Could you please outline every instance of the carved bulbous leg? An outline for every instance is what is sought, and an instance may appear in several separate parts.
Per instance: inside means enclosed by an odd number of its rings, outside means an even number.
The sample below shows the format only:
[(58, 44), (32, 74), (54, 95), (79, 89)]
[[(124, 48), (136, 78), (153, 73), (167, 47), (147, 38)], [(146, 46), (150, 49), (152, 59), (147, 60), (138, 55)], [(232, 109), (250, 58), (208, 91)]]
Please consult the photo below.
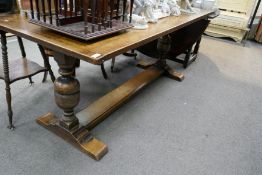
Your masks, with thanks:
[(160, 66), (160, 67), (165, 69), (166, 65), (167, 67), (166, 60), (166, 56), (169, 51), (170, 51), (171, 47), (171, 37), (168, 35), (165, 36), (158, 39), (157, 48), (157, 49), (159, 53), (159, 57), (158, 64), (156, 65)]
[(74, 146), (81, 151), (87, 154), (96, 160), (100, 160), (108, 151), (107, 146), (102, 142), (93, 137), (90, 132), (86, 126), (81, 126), (78, 119), (75, 114), (74, 109), (78, 104), (80, 100), (80, 83), (75, 79), (73, 75), (75, 67), (75, 59), (58, 52), (54, 52), (54, 57), (59, 66), (59, 73), (61, 76), (56, 79), (54, 83), (54, 91), (55, 99), (57, 106), (63, 110), (63, 114), (62, 117), (57, 117), (53, 114), (49, 113), (36, 119), (38, 123), (59, 136)]
[(156, 64), (156, 66), (160, 68), (165, 70), (167, 76), (173, 79), (178, 81), (182, 81), (184, 79), (184, 75), (169, 67), (166, 62), (168, 52), (170, 51), (171, 47), (172, 40), (170, 36), (171, 35), (166, 35), (158, 39), (157, 49), (159, 53), (159, 58)]
[(78, 81), (72, 76), (74, 72), (75, 63), (75, 59), (71, 57), (64, 56), (64, 55), (57, 54), (56, 53), (55, 58), (60, 68), (59, 69), (60, 77), (58, 77), (54, 84), (55, 98), (56, 103), (63, 111), (63, 115), (59, 123), (62, 127), (68, 130), (71, 130), (76, 127), (79, 127), (79, 122), (75, 115), (74, 110), (74, 109), (78, 104), (80, 100), (80, 85)]
[(74, 79), (73, 77), (67, 76), (60, 76), (62, 77), (58, 77), (54, 84), (55, 96), (55, 100), (57, 105), (62, 109), (63, 109), (63, 115), (60, 121), (60, 125), (65, 128), (69, 130), (70, 130), (74, 127), (78, 126), (79, 122), (74, 113), (74, 109), (78, 104), (80, 100), (80, 86), (78, 80)]

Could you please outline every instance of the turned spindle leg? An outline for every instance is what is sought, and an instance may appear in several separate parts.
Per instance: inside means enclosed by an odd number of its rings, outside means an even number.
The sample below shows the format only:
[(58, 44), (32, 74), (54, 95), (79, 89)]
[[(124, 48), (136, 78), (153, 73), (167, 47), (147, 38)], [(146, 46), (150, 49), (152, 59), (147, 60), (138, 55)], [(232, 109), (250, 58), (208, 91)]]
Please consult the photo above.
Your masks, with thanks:
[(68, 1), (63, 1), (64, 3), (64, 17), (67, 18), (67, 16), (68, 6), (66, 5), (68, 5), (67, 2)]
[(43, 78), (42, 82), (45, 82), (47, 78), (47, 73), (48, 73), (49, 72), (52, 82), (56, 81), (55, 80), (55, 77), (50, 64), (49, 61), (49, 57), (46, 55), (45, 50), (42, 46), (38, 44), (39, 49), (43, 58), (45, 67), (48, 71), (48, 72), (46, 71), (44, 74), (44, 78)]
[(111, 71), (112, 73), (116, 70), (114, 70), (115, 64), (115, 58), (116, 57), (112, 58), (111, 65)]
[(39, 4), (39, 0), (35, 0), (36, 7), (36, 11), (37, 19), (40, 20), (40, 13)]
[(123, 3), (123, 15), (122, 13), (123, 17), (122, 15), (122, 21), (125, 21), (126, 14), (127, 0), (124, 0)]
[(65, 56), (61, 54), (55, 53), (55, 59), (57, 62), (59, 66), (59, 73), (61, 76), (57, 78), (54, 84), (55, 98), (56, 104), (63, 110), (63, 114), (61, 119), (60, 120), (59, 125), (68, 130), (72, 130), (74, 127), (78, 127), (79, 126), (79, 122), (75, 115), (74, 110), (74, 109), (78, 104), (80, 100), (80, 85), (78, 81), (73, 76), (75, 65), (75, 60), (74, 58)]
[(95, 27), (96, 19), (95, 21), (96, 15), (96, 0), (93, 0), (92, 3), (92, 11), (91, 9), (92, 13), (91, 11), (92, 15), (92, 33), (96, 32), (95, 31)]
[(47, 2), (48, 6), (49, 20), (50, 24), (53, 24), (52, 15), (52, 6), (51, 2), (52, 4), (51, 0), (48, 0)]
[(130, 8), (129, 15), (130, 13), (129, 22), (130, 24), (132, 22), (132, 18), (133, 8), (134, 0), (131, 0), (130, 3)]
[(112, 28), (113, 12), (114, 12), (114, 0), (110, 0), (110, 14), (109, 23), (109, 27)]
[(117, 7), (116, 14), (117, 19), (119, 19), (120, 14), (119, 16), (120, 6), (120, 0), (117, 0), (117, 4), (116, 9)]
[(98, 5), (98, 31), (101, 31), (102, 21), (102, 7), (104, 7), (100, 4), (102, 4), (101, 1), (101, 0), (99, 2), (100, 5)]
[(59, 20), (59, 15), (58, 17), (59, 11), (59, 1), (58, 0), (54, 0), (55, 10), (55, 15), (56, 25), (59, 26), (60, 25)]
[(108, 77), (108, 76), (104, 67), (104, 63), (102, 63), (101, 66), (102, 73), (105, 80), (106, 79), (107, 81)]
[(1, 34), (2, 56), (4, 71), (4, 77), (6, 88), (6, 98), (8, 110), (9, 123), (8, 127), (9, 129), (13, 129), (15, 128), (12, 122), (13, 113), (11, 105), (12, 96), (11, 95), (10, 80), (9, 73), (8, 56), (7, 48), (6, 33), (4, 31), (0, 31)]
[(22, 57), (25, 58), (26, 56), (25, 50), (24, 47), (23, 42), (21, 37), (17, 36), (17, 38), (19, 45)]
[(34, 19), (34, 13), (33, 4), (33, 0), (30, 0), (30, 10), (31, 18)]
[(42, 14), (44, 22), (46, 22), (46, 18), (45, 5), (45, 1), (42, 0), (41, 2), (42, 8)]
[(69, 10), (70, 12), (69, 13), (71, 18), (73, 15), (73, 0), (69, 0)]
[(103, 12), (104, 10), (104, 16), (103, 14), (104, 18), (104, 29), (105, 29), (109, 26), (108, 19), (108, 0), (104, 0), (103, 6), (104, 4)]
[(83, 9), (84, 23), (84, 31), (86, 35), (88, 32), (88, 13), (89, 5), (89, 1), (83, 1)]

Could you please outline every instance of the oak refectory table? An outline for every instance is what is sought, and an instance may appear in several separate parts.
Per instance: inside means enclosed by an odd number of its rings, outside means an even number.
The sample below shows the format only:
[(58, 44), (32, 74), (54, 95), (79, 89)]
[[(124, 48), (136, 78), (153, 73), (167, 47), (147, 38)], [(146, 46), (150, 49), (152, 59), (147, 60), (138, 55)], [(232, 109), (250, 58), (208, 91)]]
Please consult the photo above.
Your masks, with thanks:
[[(37, 118), (38, 123), (67, 141), (81, 151), (87, 154), (97, 160), (101, 159), (108, 151), (107, 146), (102, 142), (93, 137), (90, 131), (93, 128), (132, 97), (141, 89), (162, 75), (166, 75), (176, 80), (182, 80), (184, 76), (168, 66), (166, 62), (166, 55), (170, 48), (171, 39), (169, 34), (200, 20), (205, 19), (207, 20), (212, 11), (201, 10), (199, 13), (191, 14), (183, 14), (179, 17), (171, 16), (160, 20), (155, 24), (149, 24), (149, 28), (145, 30), (139, 30), (129, 29), (125, 32), (86, 42), (63, 35), (30, 23), (26, 18), (20, 15), (16, 14), (1, 16), (0, 21), (0, 27), (1, 37), (5, 37), (5, 34), (8, 32), (35, 42), (44, 47), (53, 50), (55, 59), (58, 64), (60, 77), (57, 78), (54, 84), (54, 93), (57, 106), (63, 110), (63, 115), (60, 117), (56, 116), (51, 112)], [(130, 50), (135, 49), (158, 38), (158, 47), (159, 57), (157, 62), (137, 75), (99, 99), (80, 112), (75, 113), (74, 108), (78, 105), (80, 98), (80, 82), (73, 76), (74, 68), (75, 58), (83, 60), (96, 65), (100, 65), (104, 62)], [(7, 49), (6, 43), (2, 42), (2, 56), (3, 60), (8, 61)]]

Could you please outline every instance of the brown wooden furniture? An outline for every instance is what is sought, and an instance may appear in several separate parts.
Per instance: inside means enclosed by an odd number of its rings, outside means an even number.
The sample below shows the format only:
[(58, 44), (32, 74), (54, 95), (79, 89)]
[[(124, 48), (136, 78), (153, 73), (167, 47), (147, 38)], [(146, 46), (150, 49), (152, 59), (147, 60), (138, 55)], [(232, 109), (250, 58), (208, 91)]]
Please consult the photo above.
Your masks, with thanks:
[[(14, 129), (14, 126), (12, 121), (13, 115), (13, 113), (11, 103), (11, 92), (10, 85), (15, 82), (22, 79), (29, 78), (30, 83), (33, 84), (32, 77), (33, 76), (41, 72), (45, 72), (45, 75), (43, 79), (43, 82), (45, 82), (47, 73), (49, 71), (51, 76), (51, 78), (53, 74), (48, 61), (44, 58), (45, 67), (43, 67), (34, 62), (27, 59), (26, 58), (26, 53), (24, 47), (23, 42), (21, 37), (17, 37), (21, 52), (22, 56), (22, 59), (18, 59), (10, 61), (8, 61), (7, 43), (6, 38), (6, 34), (4, 31), (0, 31), (1, 33), (2, 54), (3, 56), (3, 67), (0, 67), (0, 79), (4, 80), (6, 85), (6, 98), (8, 109), (9, 124), (8, 128), (13, 129)], [(52, 79), (55, 80), (54, 76)]]
[(55, 1), (47, 0), (29, 0), (30, 8), (30, 22), (77, 38), (85, 40), (88, 40), (104, 36), (110, 34), (118, 32), (132, 27), (131, 21), (132, 15), (132, 9), (134, 0), (131, 0), (129, 6), (129, 12), (130, 16), (127, 20), (127, 0), (68, 0), (53, 0)]
[[(169, 59), (177, 62), (183, 64), (184, 69), (185, 68), (194, 61), (196, 60), (201, 40), (202, 35), (207, 27), (210, 21), (206, 19), (202, 19), (183, 28), (170, 34), (172, 41), (171, 48), (167, 55), (168, 60)], [(157, 45), (158, 41), (156, 40), (137, 48), (137, 50), (148, 56), (155, 58), (157, 58), (159, 53), (157, 51)], [(150, 65), (150, 62), (149, 64), (142, 62), (144, 63), (139, 64), (140, 67), (146, 67)], [(185, 55), (184, 59), (178, 58), (181, 54)]]
[[(198, 14), (182, 15), (178, 17), (172, 16), (159, 20), (157, 24), (150, 24), (147, 30), (137, 30), (129, 29), (128, 31), (98, 40), (86, 42), (82, 42), (76, 39), (70, 38), (32, 24), (28, 23), (26, 19), (18, 15), (10, 15), (0, 19), (0, 31), (10, 32), (26, 38), (54, 51), (54, 57), (59, 66), (59, 73), (61, 76), (57, 78), (54, 84), (55, 98), (56, 104), (63, 110), (63, 114), (60, 118), (51, 113), (42, 116), (37, 119), (38, 123), (66, 140), (80, 150), (97, 160), (101, 159), (103, 155), (107, 152), (107, 146), (102, 142), (94, 138), (91, 133), (92, 128), (101, 122), (113, 112), (126, 102), (144, 87), (162, 75), (166, 75), (174, 79), (182, 81), (184, 76), (168, 66), (166, 62), (166, 55), (169, 51), (171, 47), (171, 38), (169, 34), (198, 21), (207, 18), (213, 12), (202, 10)], [(154, 65), (140, 73), (128, 81), (90, 105), (85, 109), (77, 113), (73, 109), (78, 105), (80, 98), (80, 84), (76, 78), (72, 76), (74, 69), (75, 57), (93, 64), (100, 65), (106, 61), (130, 50), (134, 49), (159, 38), (158, 45), (159, 59)], [(7, 56), (5, 46), (3, 42), (3, 59), (6, 60)]]
[[(54, 54), (52, 50), (45, 48), (43, 52), (45, 53), (41, 55), (44, 57), (46, 57), (46, 59), (49, 59), (50, 57), (54, 57)], [(102, 62), (101, 67), (102, 74), (104, 78), (104, 79), (108, 79), (108, 76), (104, 67), (104, 65)], [(80, 60), (76, 58), (75, 61), (75, 68), (81, 67), (80, 66)], [(44, 77), (46, 78), (48, 73), (49, 72), (45, 72)], [(76, 75), (76, 71), (75, 69), (73, 74), (74, 76)], [(51, 78), (53, 77), (52, 75)], [(53, 78), (52, 80), (54, 81)], [(40, 50), (41, 52), (41, 49)]]
[(262, 15), (260, 21), (258, 28), (255, 39), (256, 41), (262, 43)]

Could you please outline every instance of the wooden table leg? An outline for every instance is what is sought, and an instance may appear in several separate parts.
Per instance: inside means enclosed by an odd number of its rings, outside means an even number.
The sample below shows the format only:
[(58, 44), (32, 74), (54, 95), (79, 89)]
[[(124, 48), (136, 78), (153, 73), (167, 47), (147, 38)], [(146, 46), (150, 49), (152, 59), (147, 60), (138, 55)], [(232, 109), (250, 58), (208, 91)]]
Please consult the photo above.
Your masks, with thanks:
[(153, 60), (154, 61), (140, 61), (137, 66), (141, 68), (146, 69), (152, 66), (155, 66), (159, 68), (164, 70), (166, 75), (171, 78), (178, 81), (182, 81), (184, 79), (184, 75), (183, 74), (178, 72), (174, 69), (169, 66), (166, 61), (167, 57), (166, 55), (167, 55), (171, 48), (171, 43), (172, 41), (170, 36), (168, 35), (167, 35), (158, 39), (157, 49), (159, 53), (159, 57), (157, 61)]
[(160, 54), (159, 60), (152, 66), (137, 75), (99, 99), (75, 115), (74, 110), (75, 106), (79, 103), (80, 97), (80, 86), (78, 81), (72, 76), (74, 71), (74, 58), (63, 55), (59, 53), (55, 53), (54, 56), (59, 66), (59, 72), (61, 76), (54, 82), (55, 98), (57, 104), (64, 112), (63, 116), (59, 119), (51, 113), (50, 113), (38, 118), (37, 122), (51, 131), (55, 133), (70, 143), (83, 152), (86, 153), (94, 159), (99, 160), (105, 155), (108, 150), (106, 145), (102, 142), (96, 139), (91, 135), (90, 130), (100, 123), (112, 113), (124, 104), (146, 86), (155, 80), (163, 74), (167, 75), (174, 79), (182, 81), (183, 77), (183, 74), (177, 73), (166, 64), (166, 54), (170, 48), (170, 37), (168, 36), (159, 39), (158, 49)]
[(49, 56), (45, 53), (45, 49), (39, 44), (38, 45), (39, 49), (41, 54), (44, 61), (45, 68), (47, 69), (47, 70), (44, 75), (42, 82), (45, 82), (47, 78), (47, 73), (49, 72), (52, 82), (54, 82), (56, 78), (55, 77), (52, 70), (49, 60)]
[(9, 129), (13, 129), (15, 128), (12, 122), (13, 114), (11, 103), (12, 100), (10, 84), (9, 70), (8, 57), (7, 47), (6, 32), (2, 31), (0, 31), (1, 35), (1, 42), (2, 48), (1, 46), (2, 52), (2, 56), (4, 71), (4, 77), (6, 88), (6, 98), (8, 110), (9, 125), (8, 126)]
[(55, 97), (56, 105), (63, 110), (63, 114), (61, 118), (57, 118), (54, 114), (50, 113), (47, 114), (38, 118), (37, 121), (40, 124), (64, 139), (73, 145), (81, 151), (87, 154), (96, 160), (100, 159), (106, 154), (107, 150), (107, 146), (102, 142), (94, 138), (89, 131), (85, 126), (81, 126), (78, 119), (75, 115), (74, 109), (78, 104), (80, 100), (80, 85), (77, 79), (74, 78), (73, 74), (75, 66), (75, 59), (62, 54), (55, 51), (54, 57), (59, 66), (59, 73), (61, 76), (57, 78), (54, 84)]

